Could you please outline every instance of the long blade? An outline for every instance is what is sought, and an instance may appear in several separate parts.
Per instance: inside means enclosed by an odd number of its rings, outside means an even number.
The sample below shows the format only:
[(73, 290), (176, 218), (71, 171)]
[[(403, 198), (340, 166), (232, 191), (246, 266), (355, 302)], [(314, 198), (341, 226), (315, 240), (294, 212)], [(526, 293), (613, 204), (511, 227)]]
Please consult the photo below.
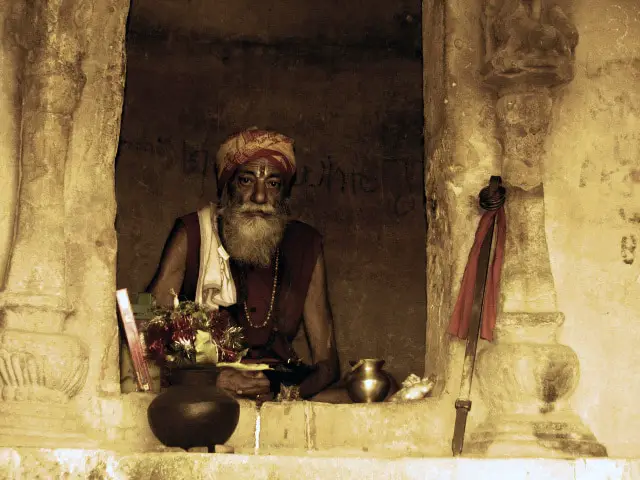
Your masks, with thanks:
[(463, 447), (467, 416), (471, 406), (470, 396), (473, 373), (475, 364), (477, 344), (480, 330), (486, 285), (486, 281), (488, 274), (495, 222), (495, 217), (481, 245), (478, 262), (471, 316), (463, 366), (461, 383), (459, 395), (455, 405), (456, 409), (456, 418), (452, 443), (453, 456), (461, 455)]

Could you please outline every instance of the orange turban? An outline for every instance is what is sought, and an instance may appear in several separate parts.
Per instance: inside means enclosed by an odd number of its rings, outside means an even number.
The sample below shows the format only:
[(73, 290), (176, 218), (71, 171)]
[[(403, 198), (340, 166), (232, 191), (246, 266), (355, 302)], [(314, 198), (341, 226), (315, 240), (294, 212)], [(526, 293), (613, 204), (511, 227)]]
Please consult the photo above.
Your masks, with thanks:
[(251, 128), (228, 138), (219, 149), (216, 161), (217, 172), (218, 190), (222, 191), (223, 186), (227, 184), (238, 167), (253, 160), (263, 158), (280, 171), (286, 183), (292, 179), (296, 170), (296, 162), (293, 148), (294, 140), (275, 132)]

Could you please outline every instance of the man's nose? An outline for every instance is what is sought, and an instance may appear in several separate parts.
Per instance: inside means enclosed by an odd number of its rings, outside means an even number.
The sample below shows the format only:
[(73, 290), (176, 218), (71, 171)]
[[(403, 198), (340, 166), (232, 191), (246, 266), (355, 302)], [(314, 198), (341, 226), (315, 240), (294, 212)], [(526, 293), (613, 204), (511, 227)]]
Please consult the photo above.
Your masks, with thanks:
[(265, 185), (261, 182), (256, 182), (251, 198), (251, 200), (253, 203), (261, 205), (267, 203), (267, 199)]

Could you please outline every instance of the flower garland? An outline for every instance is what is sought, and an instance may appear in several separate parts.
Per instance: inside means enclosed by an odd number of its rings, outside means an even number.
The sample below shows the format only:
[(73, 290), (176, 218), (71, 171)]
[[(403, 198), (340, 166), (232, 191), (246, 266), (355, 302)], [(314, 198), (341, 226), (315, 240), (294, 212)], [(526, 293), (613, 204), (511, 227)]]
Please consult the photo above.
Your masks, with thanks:
[(203, 363), (216, 364), (222, 362), (239, 362), (248, 352), (244, 345), (244, 338), (241, 327), (234, 325), (228, 312), (208, 307), (192, 301), (178, 301), (177, 295), (172, 291), (174, 298), (173, 308), (154, 306), (152, 310), (154, 316), (144, 326), (143, 331), (148, 357), (160, 366), (180, 366)]

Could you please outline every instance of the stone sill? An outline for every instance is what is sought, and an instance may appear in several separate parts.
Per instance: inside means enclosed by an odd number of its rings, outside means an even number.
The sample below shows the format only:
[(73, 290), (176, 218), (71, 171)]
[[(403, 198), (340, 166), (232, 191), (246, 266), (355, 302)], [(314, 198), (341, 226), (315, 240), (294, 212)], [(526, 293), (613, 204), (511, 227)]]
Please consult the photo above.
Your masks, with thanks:
[[(308, 401), (280, 403), (267, 402), (261, 406), (259, 418), (254, 402), (242, 400), (239, 425), (227, 444), (239, 452), (329, 451), (351, 452), (357, 454), (382, 452), (386, 455), (443, 457), (452, 455), (449, 443), (455, 413), (450, 402), (441, 402), (434, 398), (403, 404), (390, 403), (368, 404), (328, 404)], [(92, 423), (93, 430), (101, 432), (100, 447), (111, 450), (144, 452), (157, 451), (162, 447), (152, 434), (147, 422), (146, 411), (155, 394), (132, 393), (109, 399), (96, 399), (90, 411), (93, 415), (85, 420)], [(81, 448), (88, 445), (77, 445)], [(51, 445), (36, 445), (47, 447)]]
[(333, 457), (318, 458), (306, 455), (299, 456), (181, 453), (118, 454), (107, 450), (98, 450), (3, 448), (0, 452), (0, 478), (14, 480), (31, 478), (100, 479), (108, 480), (139, 479), (180, 479), (247, 478), (258, 479), (267, 478), (271, 480), (297, 478), (332, 479), (368, 479), (391, 478), (399, 480), (431, 479), (454, 480), (493, 480), (500, 477), (515, 480), (559, 479), (582, 480), (593, 479), (628, 480), (640, 477), (640, 459), (589, 459), (567, 460), (532, 459), (488, 459), (402, 458), (398, 459)]

